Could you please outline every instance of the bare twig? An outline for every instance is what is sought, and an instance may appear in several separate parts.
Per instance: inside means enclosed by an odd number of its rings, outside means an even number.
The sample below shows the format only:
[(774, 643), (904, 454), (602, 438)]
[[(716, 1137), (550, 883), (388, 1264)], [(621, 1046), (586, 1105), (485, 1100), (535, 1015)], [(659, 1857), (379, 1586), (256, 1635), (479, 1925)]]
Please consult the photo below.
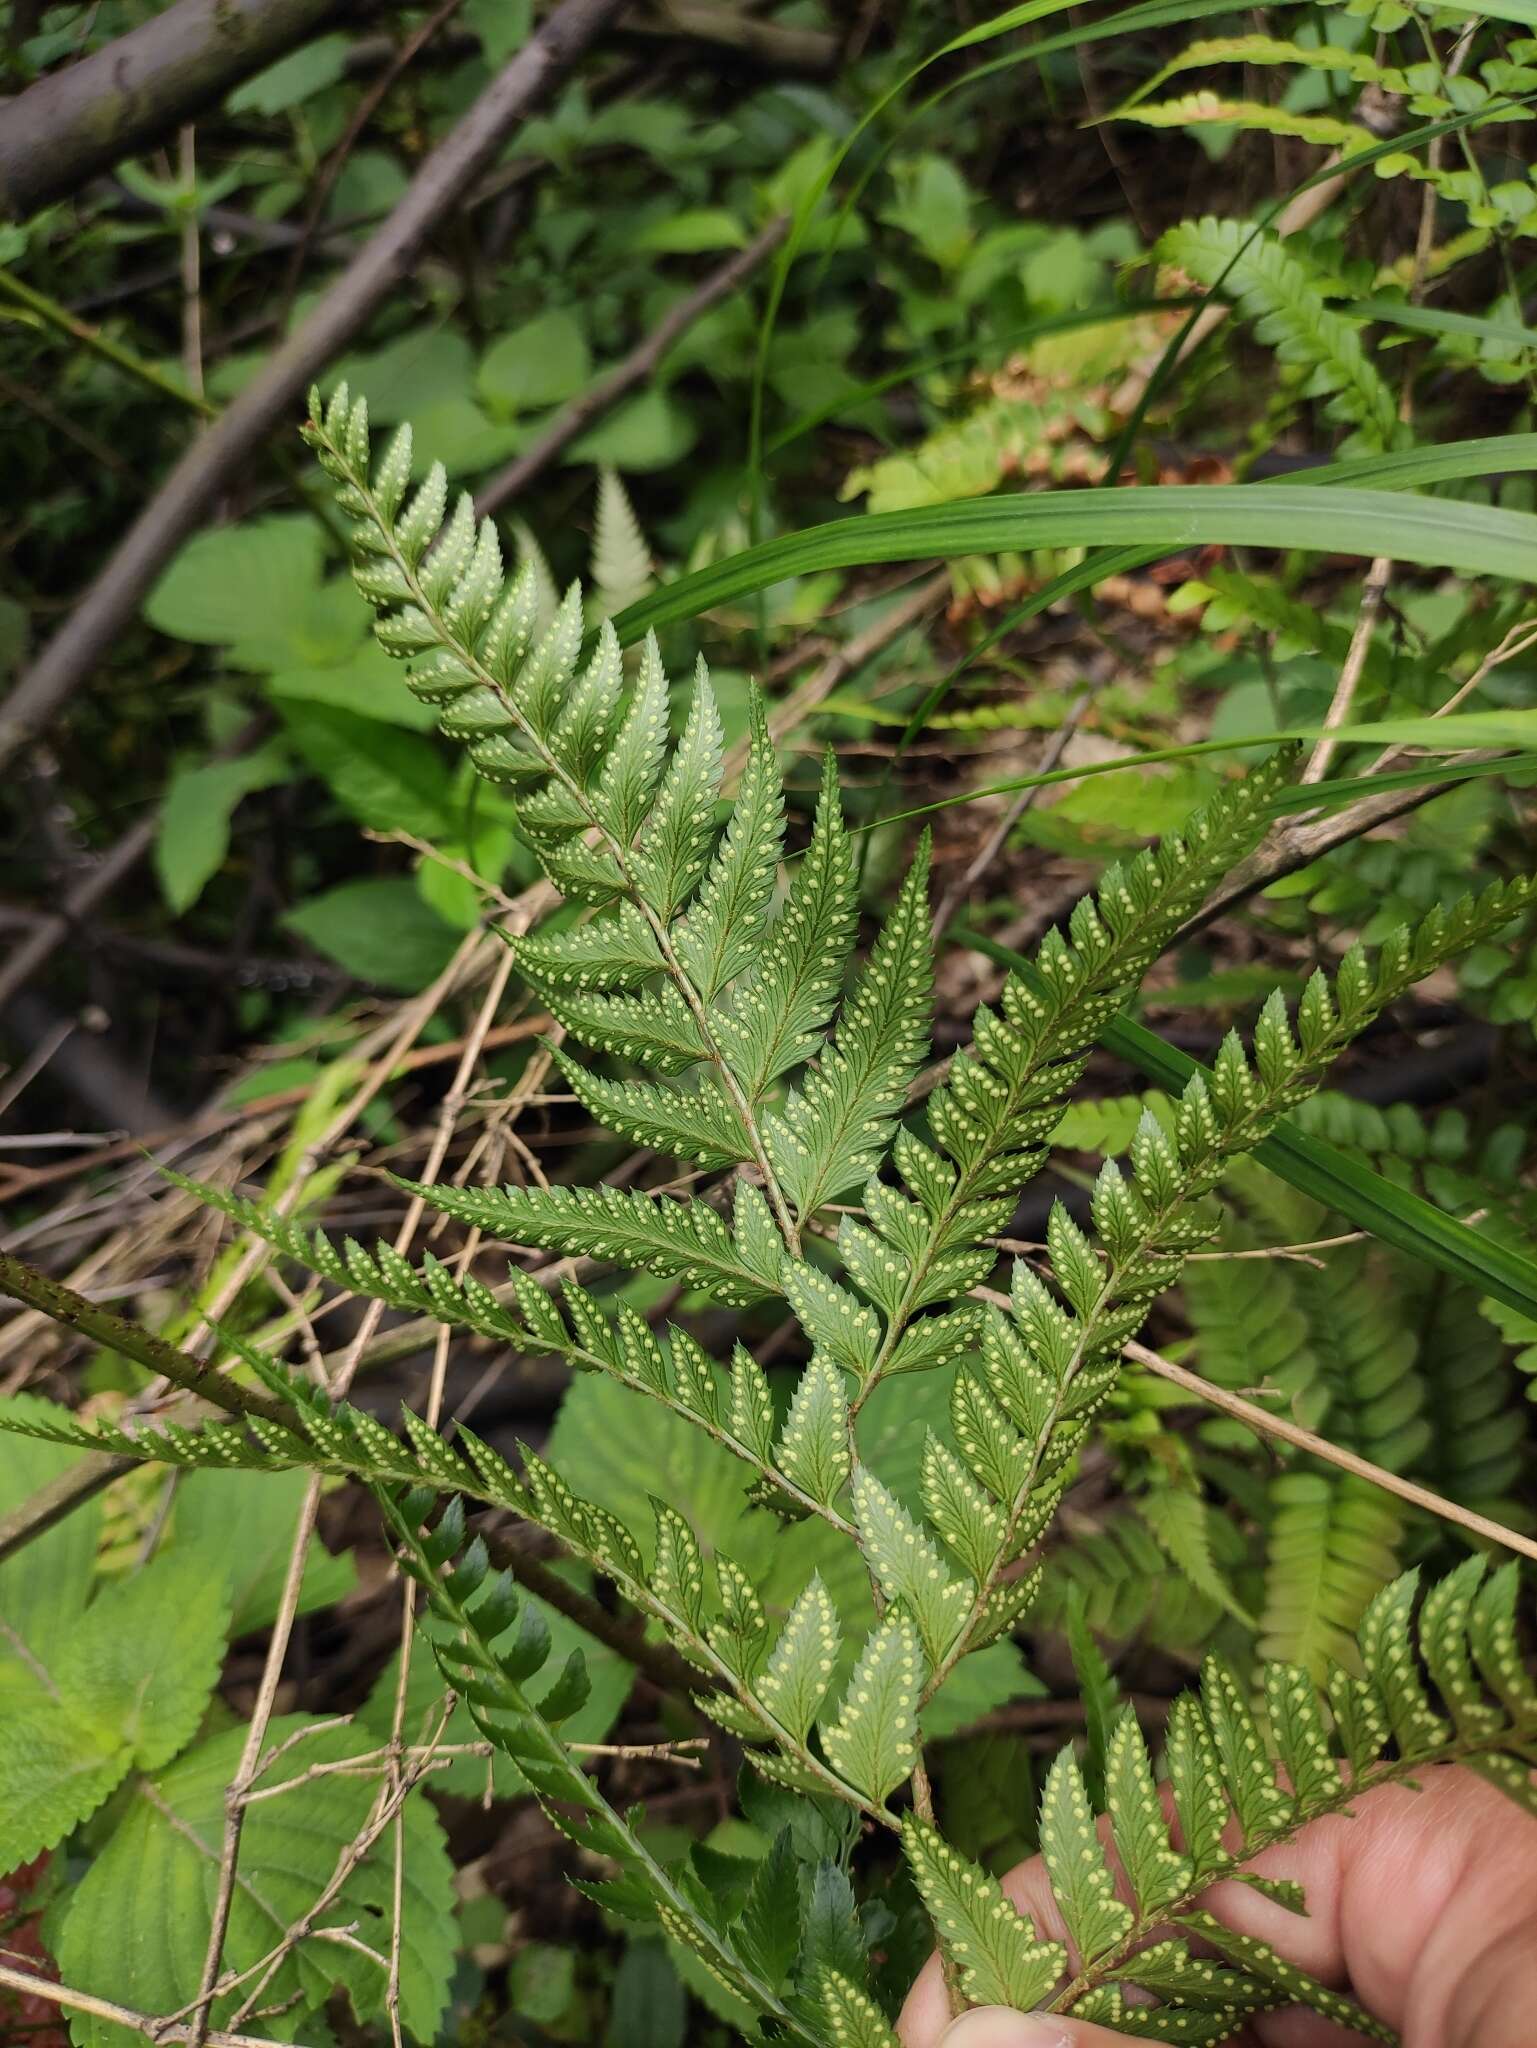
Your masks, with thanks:
[(83, 182), (139, 151), (317, 32), (327, 19), (343, 12), (337, 0), (179, 0), (73, 65), (59, 67), (0, 108), (0, 215), (20, 220), (77, 190)]
[(292, 409), (308, 386), (388, 295), (406, 279), (420, 244), (503, 147), (518, 123), (555, 88), (580, 56), (620, 12), (625, 0), (561, 0), (426, 161), (385, 221), (248, 387), (180, 458), (62, 628), (0, 708), (0, 765), (38, 733), (94, 669), (178, 545), (202, 520), (231, 477)]
[(1298, 779), (1308, 786), (1324, 779), (1337, 747), (1334, 732), (1347, 723), (1364, 668), (1393, 567), (1392, 559), (1378, 556), (1371, 562), (1362, 590), (1361, 602), (1348, 648), (1323, 725), (1324, 729)]
[(703, 314), (734, 292), (781, 242), (788, 229), (788, 217), (780, 216), (766, 225), (748, 245), (735, 253), (685, 297), (674, 304), (648, 335), (629, 353), (561, 410), (531, 445), (492, 478), (476, 496), (477, 515), (491, 513), (524, 490), (586, 428), (647, 379), (674, 344)]
[(1537, 1560), (1537, 1542), (1479, 1513), (1381, 1467), (1264, 1408), (1210, 1382), (1132, 1339), (1124, 1345), (1126, 1355), (1149, 1371), (1265, 1435), (1287, 1443), (1371, 1483), (1422, 1510), (1501, 1547)]
[(294, 240), (279, 301), (278, 329), (286, 328), (299, 287), (304, 265), (335, 184), (365, 129), (401, 74), (460, 6), (464, 0), (442, 0), (436, 10), (410, 33), (372, 84), (363, 93), (342, 136), (326, 158), (315, 181), (303, 223)]
[[(0, 1988), (120, 2025), (159, 2043), (180, 2043), (191, 2039), (189, 2028), (153, 2018), (111, 2001), (51, 1981), (0, 1962)], [(207, 2048), (271, 2048), (270, 2038), (223, 2031), (209, 2031), (202, 2036)]]

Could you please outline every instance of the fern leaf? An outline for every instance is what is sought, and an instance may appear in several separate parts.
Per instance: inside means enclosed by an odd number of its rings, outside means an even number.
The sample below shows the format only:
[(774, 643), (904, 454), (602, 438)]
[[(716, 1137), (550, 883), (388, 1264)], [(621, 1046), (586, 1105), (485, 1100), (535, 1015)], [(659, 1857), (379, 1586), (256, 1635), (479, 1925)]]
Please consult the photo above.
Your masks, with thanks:
[(795, 1603), (756, 1688), (758, 1697), (796, 1741), (803, 1741), (817, 1715), (835, 1670), (841, 1645), (841, 1632), (836, 1609), (816, 1573)]
[(924, 1675), (922, 1651), (913, 1623), (902, 1612), (891, 1612), (871, 1632), (859, 1656), (835, 1721), (819, 1724), (823, 1746), (830, 1763), (844, 1781), (875, 1805), (883, 1805), (889, 1793), (911, 1773), (917, 1761), (917, 1715)]
[(595, 603), (606, 620), (643, 596), (655, 580), (650, 552), (622, 481), (611, 468), (600, 469), (594, 524), (591, 564)]
[(782, 846), (784, 819), (782, 786), (761, 694), (755, 684), (750, 690), (748, 756), (727, 829), (676, 940), (678, 954), (701, 997), (708, 1003), (757, 958), (762, 944)]
[(893, 1124), (926, 1046), (932, 970), (927, 915), (928, 848), (925, 840), (840, 1018), (833, 1042), (782, 1111), (765, 1122), (769, 1156), (799, 1214), (809, 1217), (817, 1208), (869, 1174), (889, 1144)]
[(1360, 325), (1331, 310), (1313, 274), (1289, 246), (1241, 221), (1206, 218), (1171, 229), (1158, 243), (1157, 256), (1210, 288), (1219, 288), (1233, 298), (1245, 318), (1255, 322), (1258, 339), (1274, 347), (1279, 361), (1305, 369), (1310, 392), (1327, 398), (1326, 411), (1355, 428), (1344, 448), (1370, 452), (1393, 447), (1400, 438), (1395, 397), (1365, 352)]
[(1135, 1915), (1119, 1898), (1100, 1844), (1080, 1770), (1070, 1748), (1059, 1752), (1048, 1774), (1041, 1807), (1041, 1848), (1069, 1938), (1083, 1958), (1098, 1956), (1118, 1943), (1132, 1927)]
[(689, 897), (701, 878), (715, 834), (715, 809), (722, 771), (723, 741), (715, 700), (701, 659), (696, 674), (692, 702), (685, 728), (666, 770), (657, 798), (640, 836), (634, 867), (646, 903), (665, 923)]
[(553, 1055), (563, 1077), (594, 1120), (635, 1144), (713, 1168), (740, 1165), (749, 1155), (738, 1114), (708, 1071), (701, 1074), (693, 1087), (605, 1080), (590, 1073), (559, 1050)]
[(604, 825), (621, 845), (629, 847), (650, 809), (661, 775), (668, 731), (668, 690), (654, 633), (645, 640), (635, 692), (613, 745), (605, 758), (594, 795), (595, 806)]
[(541, 931), (511, 940), (519, 969), (536, 989), (623, 992), (636, 989), (663, 970), (664, 963), (653, 931), (634, 905), (624, 902), (611, 913), (562, 931)]
[(824, 762), (820, 794), (810, 844), (796, 871), (784, 907), (771, 926), (760, 960), (735, 991), (732, 1009), (716, 1026), (750, 1100), (757, 1101), (772, 1081), (816, 1051), (820, 1033), (836, 1008), (857, 922), (853, 850), (842, 819), (835, 758), (829, 753)]
[(1032, 1922), (1018, 1911), (997, 1881), (963, 1858), (930, 1826), (908, 1814), (903, 1821), (903, 1847), (946, 1959), (958, 1970), (965, 1993), (975, 2004), (1000, 2005), (1027, 2012), (1042, 2002), (1066, 1967), (1066, 1952), (1060, 1943), (1040, 1939)]

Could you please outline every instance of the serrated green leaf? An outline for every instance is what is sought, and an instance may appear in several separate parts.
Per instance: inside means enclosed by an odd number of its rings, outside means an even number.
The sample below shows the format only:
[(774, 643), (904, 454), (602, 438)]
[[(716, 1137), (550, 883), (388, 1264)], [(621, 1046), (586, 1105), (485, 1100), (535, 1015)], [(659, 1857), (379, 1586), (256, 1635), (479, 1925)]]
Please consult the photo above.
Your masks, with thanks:
[(761, 693), (754, 684), (749, 694), (749, 742), (747, 759), (727, 827), (674, 943), (680, 960), (706, 1004), (757, 959), (762, 945), (782, 848), (784, 817), (782, 785)]
[(718, 1022), (717, 1030), (749, 1097), (755, 1102), (774, 1079), (812, 1054), (820, 1043), (819, 1034), (836, 1007), (857, 921), (853, 850), (842, 820), (836, 761), (826, 757), (810, 844), (796, 870), (784, 907), (772, 924), (758, 964), (736, 990), (732, 1011)]
[(944, 1955), (960, 1973), (963, 1988), (974, 2004), (1007, 2006), (1026, 2012), (1041, 2003), (1067, 1965), (1067, 1953), (1060, 1943), (1040, 1939), (1032, 1922), (1019, 1912), (997, 1881), (961, 1856), (932, 1828), (909, 1814), (903, 1820), (903, 1846)]
[[(172, 2012), (195, 1998), (207, 1940), (223, 1830), (224, 1795), (246, 1735), (238, 1726), (202, 1744), (145, 1785), (72, 1895), (56, 1949), (63, 1975), (76, 1987), (149, 2012)], [(344, 1848), (364, 1827), (378, 1786), (372, 1779), (331, 1772), (306, 1784), (302, 1793), (260, 1800), (247, 1810), (225, 1951), (226, 1964), (243, 1970), (262, 1958), (310, 1908)], [(444, 2005), (455, 1945), (451, 1872), (438, 1822), (426, 1802), (412, 1799), (406, 1806), (405, 1900), (401, 1923), (402, 2020), (416, 2038), (432, 2040)], [(360, 2019), (383, 2019), (386, 1972), (368, 1957), (311, 1936), (299, 1942), (267, 1987), (274, 2003), (290, 2000), (289, 2026), (317, 2011), (336, 1988), (345, 1987)], [(341, 1918), (389, 1915), (393, 1876), (389, 1833), (347, 1882), (333, 1904)], [(284, 1753), (263, 1784), (279, 1786), (319, 1763), (340, 1761), (374, 1746), (368, 1736), (330, 1727)], [(119, 2048), (125, 2034), (111, 2023), (81, 2014), (74, 2023), (80, 2048)], [(302, 1716), (274, 1719), (268, 1734), (274, 1746), (314, 1723)], [(213, 2026), (224, 2027), (244, 1994), (239, 1989), (214, 2001)]]
[(1127, 1707), (1119, 1715), (1107, 1744), (1105, 1769), (1106, 1803), (1112, 1818), (1114, 1841), (1140, 1912), (1146, 1916), (1190, 1890), (1192, 1863), (1171, 1847), (1167, 1823), (1153, 1777), (1151, 1763), (1134, 1712)]
[(757, 1696), (798, 1742), (805, 1739), (835, 1672), (841, 1646), (841, 1629), (836, 1608), (818, 1576), (814, 1576), (794, 1605), (755, 1690)]
[(1070, 1748), (1060, 1751), (1048, 1774), (1041, 1805), (1041, 1845), (1048, 1875), (1069, 1937), (1083, 1959), (1094, 1958), (1115, 1945), (1133, 1926), (1133, 1913), (1116, 1895), (1077, 1762)]
[(894, 1122), (927, 1043), (932, 966), (927, 907), (928, 846), (925, 840), (840, 1018), (834, 1040), (784, 1108), (766, 1120), (764, 1142), (786, 1193), (802, 1216), (811, 1216), (820, 1205), (868, 1176), (886, 1149)]
[(916, 1623), (930, 1662), (938, 1665), (950, 1647), (970, 1605), (971, 1589), (951, 1574), (939, 1550), (890, 1491), (866, 1469), (860, 1469), (853, 1483), (853, 1502), (863, 1550), (888, 1599), (902, 1602)]
[(1213, 1654), (1203, 1663), (1201, 1699), (1227, 1791), (1247, 1840), (1263, 1837), (1290, 1817), (1294, 1804), (1276, 1781), (1274, 1768), (1242, 1688), (1230, 1667)]
[(880, 1325), (873, 1311), (824, 1272), (809, 1262), (786, 1257), (781, 1268), (781, 1287), (802, 1326), (814, 1344), (861, 1379), (874, 1364), (880, 1345)]
[(402, 1182), (432, 1206), (503, 1241), (608, 1261), (684, 1282), (733, 1307), (746, 1307), (772, 1292), (743, 1264), (726, 1224), (709, 1205), (604, 1186), (484, 1189)]
[(775, 1460), (780, 1470), (809, 1496), (823, 1505), (830, 1505), (847, 1480), (851, 1464), (848, 1407), (843, 1376), (825, 1352), (817, 1351), (796, 1386), (786, 1422), (775, 1449)]
[(859, 1656), (835, 1721), (821, 1723), (821, 1736), (828, 1759), (840, 1776), (874, 1804), (882, 1804), (890, 1792), (910, 1774), (917, 1760), (917, 1712), (924, 1676), (924, 1663), (917, 1631), (904, 1613), (892, 1611), (871, 1632)]
[(997, 1560), (1005, 1535), (1005, 1517), (986, 1492), (972, 1480), (960, 1461), (931, 1430), (926, 1437), (921, 1478), (922, 1497), (927, 1518), (968, 1572), (980, 1584), (987, 1580)]
[(715, 810), (722, 768), (722, 734), (714, 697), (702, 659), (697, 670), (690, 714), (641, 835), (634, 865), (645, 902), (665, 922), (688, 899), (701, 878), (715, 834)]
[(836, 2048), (901, 2048), (898, 2038), (873, 2000), (837, 1972), (823, 1971), (819, 1982), (820, 2000), (829, 2039)]

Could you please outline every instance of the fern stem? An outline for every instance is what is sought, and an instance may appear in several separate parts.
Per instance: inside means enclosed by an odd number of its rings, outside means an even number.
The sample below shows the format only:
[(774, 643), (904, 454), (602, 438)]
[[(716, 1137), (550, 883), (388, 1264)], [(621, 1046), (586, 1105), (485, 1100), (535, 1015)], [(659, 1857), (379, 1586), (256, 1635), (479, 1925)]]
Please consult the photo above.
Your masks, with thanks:
[(288, 1418), (281, 1406), (265, 1395), (243, 1387), (209, 1365), (148, 1330), (104, 1308), (10, 1254), (0, 1253), (0, 1291), (28, 1304), (62, 1326), (72, 1328), (188, 1392), (199, 1395), (234, 1417), (256, 1416), (282, 1426)]

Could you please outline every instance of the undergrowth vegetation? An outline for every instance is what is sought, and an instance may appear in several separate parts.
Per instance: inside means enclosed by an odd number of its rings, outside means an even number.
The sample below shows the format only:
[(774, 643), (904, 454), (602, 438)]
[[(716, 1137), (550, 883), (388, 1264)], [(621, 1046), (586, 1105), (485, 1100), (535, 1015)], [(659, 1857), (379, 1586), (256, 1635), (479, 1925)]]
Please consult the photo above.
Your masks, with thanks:
[[(1370, 1789), (1456, 1765), (1537, 1815), (1537, 1684), (1531, 1656), (1537, 1289), (1531, 1168), (1537, 727), (1530, 125), (1537, 56), (1522, 7), (1290, 6), (1254, 23), (1209, 6), (1011, 9), (959, 32), (945, 7), (511, 8), (466, 4), (309, 39), (210, 103), (162, 153), (18, 206), (5, 131), (138, 19), (132, 9), (18, 8), (0, 156), (14, 542), (0, 614), (16, 854), (34, 886), (0, 982), (10, 1006), (0, 1373), (0, 2026), (89, 2044), (386, 2038), (893, 2048), (903, 1995), (936, 1947), (952, 2003), (1045, 2008), (1145, 2039), (1215, 2044), (1292, 2004), (1379, 2040), (1383, 2022), (1209, 1909), (1225, 1877), (1301, 1913), (1300, 1887), (1249, 1866)], [(586, 56), (444, 192), (457, 139), (547, 34)], [(425, 191), (435, 239), (384, 303), (357, 282)], [(231, 453), (275, 377), (313, 376), (306, 422)], [(1041, 1855), (1056, 1918), (1021, 1914), (999, 1877)], [(150, 856), (157, 889), (116, 925), (102, 903)], [(195, 414), (211, 424), (110, 549)]]

